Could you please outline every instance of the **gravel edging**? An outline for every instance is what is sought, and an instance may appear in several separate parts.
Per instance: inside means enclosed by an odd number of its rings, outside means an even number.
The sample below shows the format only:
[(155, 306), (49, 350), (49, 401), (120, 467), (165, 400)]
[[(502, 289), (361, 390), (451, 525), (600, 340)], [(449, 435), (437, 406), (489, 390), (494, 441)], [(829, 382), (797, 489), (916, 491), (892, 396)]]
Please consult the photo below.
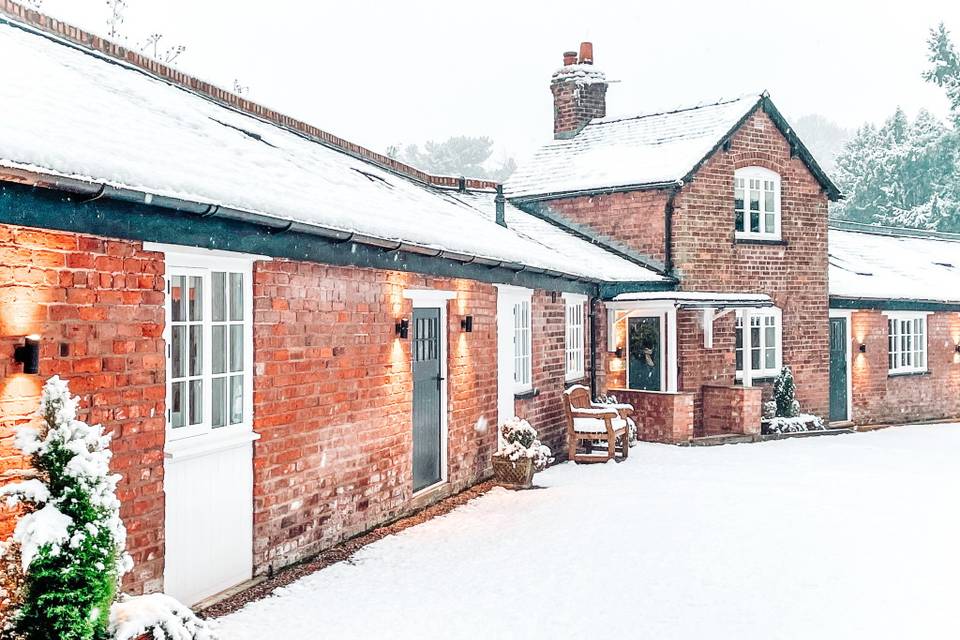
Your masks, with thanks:
[(491, 479), (464, 490), (439, 502), (410, 515), (362, 534), (323, 551), (310, 559), (284, 568), (269, 577), (198, 612), (199, 616), (206, 619), (217, 618), (234, 612), (251, 602), (267, 597), (277, 588), (288, 585), (300, 578), (347, 559), (363, 547), (383, 538), (447, 513), (459, 506), (489, 491), (495, 485)]

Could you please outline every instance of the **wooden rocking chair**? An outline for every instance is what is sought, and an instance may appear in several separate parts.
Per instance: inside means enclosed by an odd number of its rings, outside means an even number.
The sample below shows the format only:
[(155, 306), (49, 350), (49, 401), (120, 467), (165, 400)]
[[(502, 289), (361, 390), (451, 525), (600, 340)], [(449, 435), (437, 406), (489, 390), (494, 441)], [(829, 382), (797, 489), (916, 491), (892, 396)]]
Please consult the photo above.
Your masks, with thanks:
[[(568, 430), (568, 458), (578, 463), (585, 462), (605, 462), (615, 457), (619, 437), (621, 458), (626, 459), (629, 453), (629, 427), (628, 418), (634, 412), (631, 404), (609, 404), (592, 402), (589, 389), (581, 385), (574, 385), (564, 392), (564, 406)], [(591, 452), (595, 443), (605, 441), (607, 445), (607, 454), (577, 453), (581, 443), (586, 443)]]

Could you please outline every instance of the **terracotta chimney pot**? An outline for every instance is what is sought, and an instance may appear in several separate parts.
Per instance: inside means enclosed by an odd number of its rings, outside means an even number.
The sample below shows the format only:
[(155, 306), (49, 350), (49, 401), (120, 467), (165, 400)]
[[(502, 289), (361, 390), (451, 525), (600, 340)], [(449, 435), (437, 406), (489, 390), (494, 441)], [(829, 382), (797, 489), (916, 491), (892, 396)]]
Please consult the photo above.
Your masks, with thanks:
[(594, 60), (593, 53), (593, 46), (591, 42), (582, 42), (580, 46), (579, 59), (579, 64), (593, 64)]

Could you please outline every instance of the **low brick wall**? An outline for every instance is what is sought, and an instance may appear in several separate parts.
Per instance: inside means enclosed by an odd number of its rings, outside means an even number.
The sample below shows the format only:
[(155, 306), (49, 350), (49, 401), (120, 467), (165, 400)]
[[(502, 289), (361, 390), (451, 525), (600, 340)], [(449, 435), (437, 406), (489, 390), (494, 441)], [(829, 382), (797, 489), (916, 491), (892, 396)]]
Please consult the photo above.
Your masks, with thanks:
[(750, 435), (759, 434), (762, 415), (762, 389), (758, 387), (726, 386), (717, 385), (704, 385), (702, 389), (703, 415), (703, 427), (704, 435), (746, 434)]
[(611, 389), (610, 393), (616, 396), (619, 401), (632, 404), (635, 410), (634, 416), (638, 429), (639, 440), (668, 443), (688, 442), (693, 436), (694, 414), (694, 394), (685, 392), (674, 393), (618, 389)]

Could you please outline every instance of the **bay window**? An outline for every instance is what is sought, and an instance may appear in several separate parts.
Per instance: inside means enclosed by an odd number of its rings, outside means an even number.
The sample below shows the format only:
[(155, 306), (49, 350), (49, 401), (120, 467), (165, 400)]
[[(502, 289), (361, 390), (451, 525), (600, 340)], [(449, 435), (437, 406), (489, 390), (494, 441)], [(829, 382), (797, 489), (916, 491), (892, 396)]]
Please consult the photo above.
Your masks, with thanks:
[(765, 378), (777, 376), (782, 366), (782, 340), (781, 311), (776, 308), (759, 310), (751, 310), (749, 314), (749, 349), (745, 349), (746, 342), (744, 332), (744, 311), (737, 311), (735, 331), (735, 347), (736, 379), (742, 379), (745, 364), (750, 367), (751, 378)]
[(747, 167), (736, 171), (734, 178), (735, 237), (739, 239), (758, 239), (779, 240), (781, 236), (781, 207), (780, 176), (774, 172), (761, 167)]
[(913, 373), (927, 372), (926, 313), (897, 313), (888, 315), (888, 369), (890, 374)]

